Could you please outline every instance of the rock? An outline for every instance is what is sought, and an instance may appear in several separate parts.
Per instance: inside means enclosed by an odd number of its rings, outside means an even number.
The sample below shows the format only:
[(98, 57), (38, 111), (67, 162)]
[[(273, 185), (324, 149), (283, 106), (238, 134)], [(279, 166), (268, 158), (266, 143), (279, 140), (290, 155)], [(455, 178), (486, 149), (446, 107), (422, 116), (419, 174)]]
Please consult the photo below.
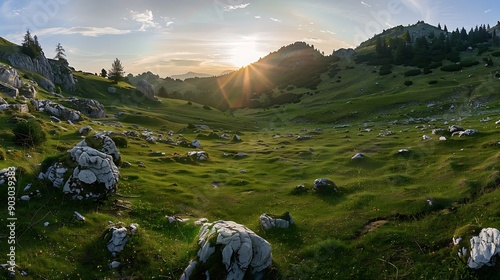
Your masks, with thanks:
[(87, 147), (91, 147), (95, 149), (99, 149), (99, 151), (112, 156), (114, 162), (116, 163), (121, 161), (121, 157), (119, 152), (114, 141), (110, 137), (108, 132), (100, 132), (88, 137), (84, 140), (78, 143), (76, 146)]
[(7, 101), (4, 101), (6, 100), (1, 97), (0, 98), (0, 105), (8, 105)]
[(360, 153), (356, 153), (355, 155), (350, 158), (354, 160), (359, 159), (363, 159), (365, 157), (364, 154)]
[(209, 154), (204, 151), (192, 151), (187, 153), (188, 157), (190, 157), (195, 160), (200, 161), (204, 161), (209, 159)]
[(452, 125), (450, 126), (449, 127), (449, 132), (453, 134), (454, 132), (463, 131), (465, 130), (461, 127), (457, 125)]
[(93, 128), (89, 126), (84, 126), (80, 128), (78, 132), (80, 132), (78, 133), (85, 136), (88, 135), (93, 129)]
[(114, 269), (119, 267), (121, 264), (121, 263), (117, 261), (113, 261), (109, 263), (108, 266), (110, 269)]
[(484, 265), (490, 266), (494, 265), (492, 258), (500, 252), (500, 231), (494, 228), (483, 228), (477, 237), (476, 235), (470, 239), (470, 244), (471, 248), (470, 252), (470, 256), (468, 260), (468, 267), (476, 269), (480, 268)]
[(431, 138), (431, 137), (427, 135), (423, 135), (422, 138), (422, 140), (430, 140)]
[(191, 143), (191, 147), (198, 148), (202, 148), (202, 146), (200, 141), (195, 139), (196, 140), (192, 140)]
[(31, 103), (36, 110), (46, 112), (51, 115), (63, 120), (69, 120), (73, 122), (77, 122), (83, 120), (82, 115), (78, 111), (64, 107), (64, 106), (54, 102), (47, 100), (39, 100), (31, 99)]
[(169, 223), (173, 223), (180, 222), (180, 223), (188, 221), (190, 219), (185, 219), (175, 216), (166, 216), (167, 219)]
[(308, 190), (304, 184), (299, 184), (301, 185), (297, 185), (292, 191), (292, 194), (302, 194), (307, 192)]
[(2, 82), (11, 86), (14, 88), (18, 88), (22, 87), (25, 83), (22, 80), (21, 76), (20, 76), (18, 71), (9, 65), (1, 63), (0, 64), (0, 82)]
[(274, 215), (265, 213), (261, 215), (259, 219), (259, 223), (265, 231), (274, 228), (280, 228), (284, 229), (288, 228), (295, 223), (289, 211), (279, 216)]
[(235, 134), (232, 139), (232, 142), (242, 142), (242, 140), (240, 136), (236, 134)]
[[(180, 278), (181, 280), (194, 279), (211, 279), (207, 271), (215, 272), (218, 278), (239, 280), (244, 279), (262, 279), (266, 270), (270, 267), (272, 260), (271, 245), (265, 240), (246, 227), (231, 221), (218, 221), (213, 223), (207, 223), (203, 225), (198, 236), (198, 245), (199, 249), (195, 260), (191, 261)], [(196, 271), (196, 275), (192, 274)]]
[(9, 104), (8, 107), (13, 111), (25, 114), (30, 112), (27, 104)]
[(433, 129), (432, 132), (433, 135), (443, 135), (445, 132), (445, 130), (440, 128), (436, 129)]
[(50, 119), (55, 122), (58, 123), (62, 122), (61, 121), (60, 119), (54, 116), (50, 116)]
[(132, 224), (128, 227), (120, 226), (119, 227), (114, 225), (109, 228), (108, 233), (105, 234), (105, 240), (110, 234), (110, 239), (108, 240), (107, 249), (114, 255), (121, 252), (124, 248), (131, 235), (135, 234), (138, 226), (137, 224)]
[(19, 93), (18, 89), (6, 83), (0, 81), (0, 92), (3, 93), (9, 97), (16, 98), (18, 97)]
[(105, 112), (104, 107), (102, 104), (95, 100), (91, 99), (82, 99), (72, 98), (69, 102), (73, 108), (74, 108), (78, 111), (91, 118), (103, 118), (106, 116)]
[(20, 200), (27, 201), (31, 200), (30, 199), (30, 196), (28, 195), (24, 195), (20, 197)]
[(76, 211), (74, 211), (74, 216), (75, 216), (77, 220), (81, 221), (85, 221), (85, 217)]
[(150, 155), (153, 156), (163, 156), (167, 155), (163, 152), (155, 151), (156, 152), (151, 152)]
[(400, 149), (399, 151), (398, 149), (398, 154), (405, 154), (411, 152), (407, 149)]
[(313, 138), (313, 136), (311, 135), (300, 135), (298, 136), (297, 136), (296, 140), (309, 140)]
[(452, 134), (452, 136), (458, 135), (459, 137), (466, 136), (471, 136), (478, 133), (478, 130), (472, 129), (467, 129), (463, 131), (457, 131)]
[(500, 124), (500, 120), (499, 119), (498, 121), (494, 123), (497, 125), (499, 125)]
[(69, 170), (61, 163), (56, 163), (49, 167), (45, 173), (40, 173), (38, 177), (40, 179), (46, 179), (52, 182), (52, 186), (58, 188), (60, 188), (64, 183), (64, 177), (66, 173)]
[(47, 227), (51, 224), (47, 221), (45, 223), (44, 221), (44, 226)]
[(156, 98), (154, 96), (155, 91), (154, 90), (154, 86), (150, 84), (145, 80), (141, 80), (137, 83), (136, 87), (137, 91), (138, 91), (144, 95), (147, 98), (151, 100), (156, 100)]
[(337, 193), (338, 191), (338, 189), (335, 183), (327, 178), (318, 178), (317, 180), (316, 178), (313, 184), (313, 190), (317, 191), (319, 193)]
[(193, 223), (198, 226), (202, 225), (206, 223), (208, 223), (208, 219), (206, 218), (201, 218), (197, 220)]
[(19, 88), (19, 95), (23, 96), (30, 99), (32, 98), (36, 98), (37, 96), (37, 92), (35, 87), (29, 84), (25, 84), (25, 85)]
[(116, 94), (116, 88), (114, 87), (108, 87), (108, 93), (114, 94), (115, 92)]
[(439, 139), (439, 141), (445, 141), (448, 139), (446, 137), (442, 136), (440, 136)]

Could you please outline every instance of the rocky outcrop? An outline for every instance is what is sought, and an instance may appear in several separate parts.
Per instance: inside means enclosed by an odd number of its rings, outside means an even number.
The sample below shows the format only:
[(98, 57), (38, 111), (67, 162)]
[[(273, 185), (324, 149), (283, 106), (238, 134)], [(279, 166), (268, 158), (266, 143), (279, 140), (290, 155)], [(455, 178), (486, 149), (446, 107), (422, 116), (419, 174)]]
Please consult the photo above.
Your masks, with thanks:
[(468, 267), (478, 269), (485, 265), (490, 266), (494, 265), (493, 257), (499, 253), (500, 253), (500, 231), (494, 228), (483, 228), (478, 236), (473, 236), (470, 240), (470, 256), (468, 260)]
[(12, 86), (12, 87), (16, 88), (20, 88), (21, 87), (25, 84), (22, 80), (17, 70), (10, 66), (2, 63), (0, 63), (0, 81)]
[(336, 56), (341, 58), (344, 59), (353, 57), (356, 53), (354, 49), (350, 48), (346, 49), (344, 48), (342, 48), (333, 52), (333, 56)]
[(69, 121), (76, 122), (83, 120), (83, 119), (79, 112), (75, 110), (67, 108), (57, 103), (47, 100), (39, 100), (31, 99), (31, 103), (36, 110), (46, 112), (51, 115), (63, 120)]
[(151, 100), (156, 100), (156, 98), (154, 96), (154, 86), (150, 84), (145, 80), (141, 80), (137, 83), (136, 87), (137, 91), (138, 91), (144, 95), (147, 98)]
[(126, 244), (130, 237), (136, 233), (138, 226), (137, 224), (132, 224), (128, 227), (114, 225), (108, 229), (108, 231), (103, 238), (107, 239), (109, 238), (107, 245), (107, 249), (111, 252), (114, 258), (118, 252), (119, 254), (124, 248)]
[(11, 85), (3, 82), (0, 82), (0, 92), (3, 93), (9, 97), (16, 98), (19, 94), (19, 90)]
[(73, 108), (85, 115), (91, 118), (103, 118), (106, 116), (105, 112), (104, 107), (102, 104), (95, 100), (91, 99), (82, 99), (72, 98), (69, 102)]
[(79, 143), (68, 152), (68, 157), (50, 166), (45, 173), (40, 173), (39, 178), (49, 180), (53, 186), (59, 188), (63, 186), (64, 193), (71, 194), (73, 199), (80, 200), (90, 198), (102, 198), (108, 196), (116, 191), (116, 186), (119, 180), (119, 171), (114, 161), (119, 161), (121, 158), (112, 139), (104, 133), (100, 133), (89, 137)]
[(43, 54), (37, 58), (33, 59), (25, 54), (18, 52), (0, 53), (0, 57), (9, 62), (10, 65), (19, 69), (35, 72), (44, 77), (38, 77), (37, 81), (39, 85), (49, 92), (53, 92), (55, 88), (54, 83), (62, 85), (63, 88), (70, 91), (75, 89), (76, 87), (72, 72), (68, 65), (67, 61), (62, 61), (47, 59)]
[(207, 223), (203, 225), (198, 236), (198, 245), (199, 249), (196, 258), (191, 261), (181, 277), (181, 280), (194, 279), (232, 279), (236, 280), (247, 279), (262, 279), (267, 268), (269, 268), (272, 262), (271, 245), (265, 240), (246, 227), (231, 221), (219, 221), (212, 223)]
[(35, 87), (29, 84), (26, 84), (19, 88), (19, 95), (23, 96), (29, 99), (36, 98), (37, 96), (37, 91)]

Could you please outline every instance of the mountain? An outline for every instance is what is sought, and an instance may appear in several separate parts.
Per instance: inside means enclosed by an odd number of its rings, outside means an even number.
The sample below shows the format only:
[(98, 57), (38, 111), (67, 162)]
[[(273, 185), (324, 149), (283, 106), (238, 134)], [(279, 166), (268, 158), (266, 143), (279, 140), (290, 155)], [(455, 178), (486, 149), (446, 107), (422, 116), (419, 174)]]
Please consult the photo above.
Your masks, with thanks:
[(202, 78), (209, 77), (213, 76), (213, 75), (201, 73), (191, 72), (191, 71), (184, 74), (178, 75), (173, 75), (169, 77), (173, 79), (178, 79), (183, 80), (193, 78)]

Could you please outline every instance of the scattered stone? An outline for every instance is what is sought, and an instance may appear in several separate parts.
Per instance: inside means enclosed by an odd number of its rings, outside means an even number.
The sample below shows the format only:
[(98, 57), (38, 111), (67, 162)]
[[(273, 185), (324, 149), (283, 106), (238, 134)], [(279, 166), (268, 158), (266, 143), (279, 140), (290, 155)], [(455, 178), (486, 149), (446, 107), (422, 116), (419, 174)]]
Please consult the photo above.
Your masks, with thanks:
[(190, 219), (185, 219), (175, 216), (165, 216), (167, 219), (169, 223), (174, 223), (179, 222), (181, 223), (189, 220)]
[(208, 272), (215, 272), (218, 278), (239, 280), (246, 279), (262, 279), (267, 268), (269, 268), (272, 262), (271, 245), (265, 240), (246, 227), (231, 221), (218, 221), (213, 223), (207, 223), (203, 225), (198, 236), (198, 243), (199, 249), (195, 260), (192, 260), (180, 278), (181, 280), (194, 279), (210, 279)]
[(463, 131), (457, 131), (452, 134), (452, 136), (458, 135), (459, 137), (466, 136), (471, 136), (478, 133), (478, 130), (472, 129), (467, 129)]
[(27, 201), (31, 200), (30, 199), (30, 196), (28, 195), (24, 195), (20, 197), (20, 200)]
[(240, 136), (236, 134), (235, 134), (232, 139), (232, 142), (241, 142), (242, 140)]
[(187, 156), (195, 160), (200, 161), (205, 161), (209, 159), (209, 154), (204, 151), (191, 151), (189, 152), (188, 152)]
[(453, 134), (454, 133), (459, 131), (463, 131), (465, 130), (461, 127), (457, 125), (453, 125), (449, 126), (449, 132)]
[(436, 129), (433, 129), (432, 132), (433, 135), (443, 135), (445, 132), (445, 130), (440, 128)]
[(431, 137), (427, 135), (423, 135), (422, 138), (422, 140), (430, 140), (431, 138)]
[(83, 120), (83, 119), (79, 112), (75, 110), (67, 108), (57, 103), (47, 100), (41, 100), (31, 99), (30, 101), (33, 106), (36, 110), (46, 112), (51, 115), (63, 120), (70, 120), (73, 122), (77, 122)]
[(311, 135), (301, 135), (297, 136), (296, 140), (300, 141), (303, 140), (310, 140), (314, 137)]
[(86, 218), (82, 215), (76, 211), (74, 211), (74, 216), (75, 216), (77, 220), (81, 221), (85, 221)]
[(289, 212), (287, 212), (279, 216), (274, 215), (265, 213), (261, 215), (259, 219), (259, 223), (262, 227), (265, 230), (269, 230), (273, 228), (279, 228), (286, 229), (290, 227), (290, 226), (294, 224), (294, 220)]
[(300, 194), (307, 193), (308, 190), (304, 184), (299, 184), (301, 185), (297, 185), (292, 191), (292, 194)]
[(137, 230), (138, 226), (137, 224), (132, 224), (128, 227), (114, 225), (109, 228), (107, 232), (104, 237), (106, 240), (110, 234), (111, 236), (107, 245), (107, 249), (111, 252), (113, 256), (121, 252), (124, 248), (131, 235), (135, 234)]
[(361, 159), (363, 159), (365, 157), (364, 154), (360, 153), (356, 153), (355, 155), (351, 157), (352, 160)]
[(398, 154), (405, 154), (410, 152), (410, 150), (406, 149), (400, 149), (399, 151), (398, 149)]
[(153, 156), (163, 156), (167, 155), (163, 152), (155, 151), (156, 152), (151, 152), (150, 155)]
[(26, 83), (26, 84), (19, 88), (19, 95), (23, 96), (29, 99), (38, 97), (37, 96), (37, 92), (36, 88), (32, 85)]
[(109, 92), (107, 93), (112, 93), (112, 94), (116, 93), (116, 88), (114, 87), (108, 87), (107, 91)]
[(45, 223), (44, 221), (44, 226), (47, 227), (48, 227), (50, 223), (47, 221)]
[(201, 150), (202, 146), (200, 141), (195, 139), (196, 140), (192, 140), (191, 143), (191, 147), (198, 148), (200, 148)]
[(317, 180), (316, 178), (313, 184), (313, 190), (317, 191), (319, 193), (337, 193), (338, 191), (338, 189), (335, 183), (329, 179), (327, 178), (318, 178)]
[(193, 223), (198, 226), (202, 225), (206, 223), (208, 223), (208, 219), (206, 218), (201, 218), (197, 220)]
[(86, 136), (94, 129), (90, 126), (84, 126), (80, 128), (78, 132), (79, 132), (79, 134)]
[(117, 261), (113, 261), (108, 264), (108, 265), (110, 269), (114, 269), (119, 267), (121, 264), (121, 263)]
[(491, 119), (492, 118), (488, 117), (484, 119), (479, 120), (481, 121), (479, 122), (484, 122), (482, 123), (487, 122), (491, 121)]
[(448, 139), (446, 137), (442, 136), (439, 138), (439, 141), (445, 141)]
[(494, 123), (497, 125), (499, 125), (500, 124), (500, 120), (499, 119), (498, 121)]
[(470, 240), (470, 244), (471, 248), (470, 252), (470, 256), (468, 260), (468, 267), (476, 269), (481, 268), (483, 265), (492, 266), (494, 265), (494, 261), (493, 257), (500, 252), (500, 231), (494, 228), (483, 228), (478, 236), (473, 236)]
[(61, 121), (60, 119), (54, 116), (50, 116), (50, 119), (55, 122), (58, 123), (62, 122)]
[(28, 183), (30, 184), (27, 184), (23, 190), (25, 192), (29, 191), (32, 185), (32, 183)]

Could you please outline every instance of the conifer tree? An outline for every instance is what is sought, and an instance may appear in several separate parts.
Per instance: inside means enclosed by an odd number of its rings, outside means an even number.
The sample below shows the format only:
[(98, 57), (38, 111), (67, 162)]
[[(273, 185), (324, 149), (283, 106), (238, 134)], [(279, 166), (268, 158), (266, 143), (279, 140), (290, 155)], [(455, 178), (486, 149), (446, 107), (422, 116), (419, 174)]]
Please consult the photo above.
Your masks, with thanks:
[(124, 69), (119, 59), (117, 57), (113, 63), (112, 62), (112, 67), (108, 72), (108, 78), (116, 83), (122, 80), (123, 80), (124, 74)]
[(61, 43), (58, 43), (55, 50), (56, 51), (56, 55), (55, 55), (54, 59), (56, 59), (60, 61), (66, 61), (65, 54), (65, 50), (62, 46)]

